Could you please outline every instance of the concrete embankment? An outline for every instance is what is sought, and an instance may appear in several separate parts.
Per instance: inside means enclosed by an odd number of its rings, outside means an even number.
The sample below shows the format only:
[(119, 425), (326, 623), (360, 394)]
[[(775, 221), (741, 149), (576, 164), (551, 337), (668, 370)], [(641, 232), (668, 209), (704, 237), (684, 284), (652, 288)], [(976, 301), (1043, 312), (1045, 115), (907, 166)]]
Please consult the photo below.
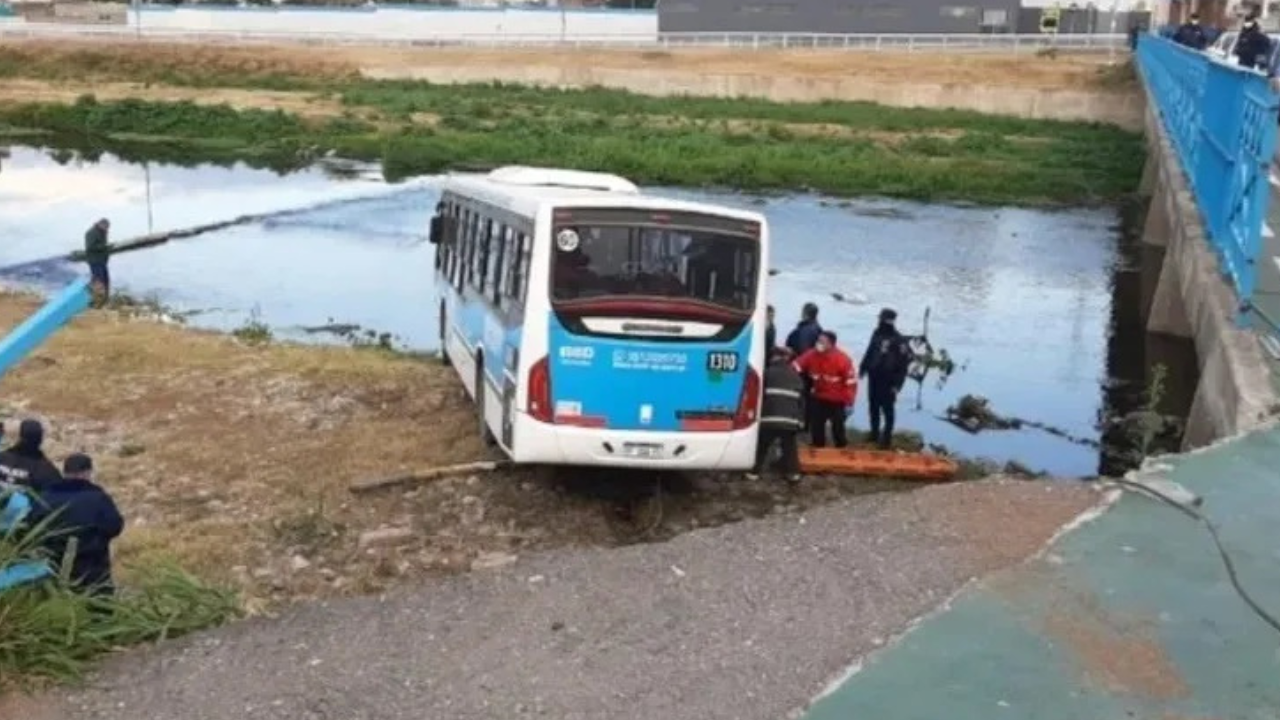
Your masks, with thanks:
[(1278, 397), (1256, 334), (1235, 324), (1240, 310), (1233, 290), (1225, 279), (1208, 241), (1202, 219), (1175, 152), (1153, 107), (1149, 109), (1145, 119), (1148, 154), (1141, 190), (1151, 198), (1142, 238), (1143, 247), (1142, 288), (1143, 311), (1149, 332), (1193, 339), (1201, 373), (1184, 434), (1184, 448), (1190, 449), (1255, 428), (1276, 411)]

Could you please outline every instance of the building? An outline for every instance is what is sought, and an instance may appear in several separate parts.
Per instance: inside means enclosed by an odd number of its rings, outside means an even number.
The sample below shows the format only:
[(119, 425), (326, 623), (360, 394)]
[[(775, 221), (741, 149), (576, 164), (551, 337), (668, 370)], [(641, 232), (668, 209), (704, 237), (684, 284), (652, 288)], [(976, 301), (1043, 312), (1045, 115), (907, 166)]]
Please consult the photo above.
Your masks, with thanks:
[(909, 33), (919, 34), (936, 33), (1011, 33), (1018, 22), (1020, 0), (875, 0), (662, 0), (658, 4), (659, 32), (722, 32), (876, 34)]

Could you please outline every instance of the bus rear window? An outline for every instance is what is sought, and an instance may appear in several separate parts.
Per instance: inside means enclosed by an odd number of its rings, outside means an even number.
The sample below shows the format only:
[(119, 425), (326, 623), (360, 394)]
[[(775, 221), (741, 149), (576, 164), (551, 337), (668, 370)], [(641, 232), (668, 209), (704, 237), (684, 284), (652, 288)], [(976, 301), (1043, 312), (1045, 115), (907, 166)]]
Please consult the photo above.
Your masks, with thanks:
[(754, 308), (757, 282), (758, 243), (748, 237), (714, 231), (642, 225), (567, 225), (557, 226), (553, 233), (553, 262), (551, 276), (551, 296), (554, 304), (617, 297), (641, 297), (704, 302), (734, 311), (749, 312)]

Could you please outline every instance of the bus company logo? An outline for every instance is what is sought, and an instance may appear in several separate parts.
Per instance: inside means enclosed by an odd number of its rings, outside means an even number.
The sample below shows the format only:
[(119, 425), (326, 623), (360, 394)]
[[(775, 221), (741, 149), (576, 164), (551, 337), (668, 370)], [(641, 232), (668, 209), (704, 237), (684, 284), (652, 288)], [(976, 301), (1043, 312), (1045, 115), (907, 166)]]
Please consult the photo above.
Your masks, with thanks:
[(557, 233), (556, 238), (556, 245), (559, 250), (563, 252), (572, 252), (578, 248), (580, 244), (580, 238), (577, 232), (570, 229), (564, 229)]
[(680, 325), (670, 324), (647, 323), (635, 322), (624, 322), (621, 326), (622, 332), (632, 334), (657, 334), (680, 335), (684, 334), (684, 327)]
[(594, 348), (587, 346), (562, 346), (559, 350), (559, 358), (563, 364), (572, 365), (589, 365), (594, 358)]

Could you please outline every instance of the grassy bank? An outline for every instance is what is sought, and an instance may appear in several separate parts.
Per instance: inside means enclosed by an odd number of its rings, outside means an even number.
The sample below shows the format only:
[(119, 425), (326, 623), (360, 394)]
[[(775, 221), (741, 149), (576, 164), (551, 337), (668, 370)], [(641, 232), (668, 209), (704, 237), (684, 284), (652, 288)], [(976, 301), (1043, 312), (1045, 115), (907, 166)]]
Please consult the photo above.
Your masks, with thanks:
[[(78, 146), (128, 145), (138, 154), (150, 147), (166, 158), (251, 159), (281, 167), (296, 165), (321, 152), (383, 162), (390, 177), (507, 163), (550, 165), (617, 172), (650, 184), (817, 191), (840, 195), (872, 194), (927, 200), (1037, 205), (1104, 202), (1126, 194), (1137, 184), (1143, 151), (1138, 136), (1108, 126), (995, 117), (964, 111), (901, 109), (852, 102), (785, 104), (762, 100), (643, 96), (610, 89), (554, 90), (497, 84), (460, 86), (364, 79), (339, 66), (316, 72), (265, 64), (260, 68), (195, 67), (107, 59), (92, 55), (63, 59), (83, 72), (97, 98), (26, 102), (16, 89), (0, 110), (0, 122), (12, 133), (43, 131), (74, 139)], [(66, 66), (31, 61), (16, 49), (0, 49), (0, 78), (65, 83)], [(237, 93), (225, 105), (216, 103), (229, 88)]]

